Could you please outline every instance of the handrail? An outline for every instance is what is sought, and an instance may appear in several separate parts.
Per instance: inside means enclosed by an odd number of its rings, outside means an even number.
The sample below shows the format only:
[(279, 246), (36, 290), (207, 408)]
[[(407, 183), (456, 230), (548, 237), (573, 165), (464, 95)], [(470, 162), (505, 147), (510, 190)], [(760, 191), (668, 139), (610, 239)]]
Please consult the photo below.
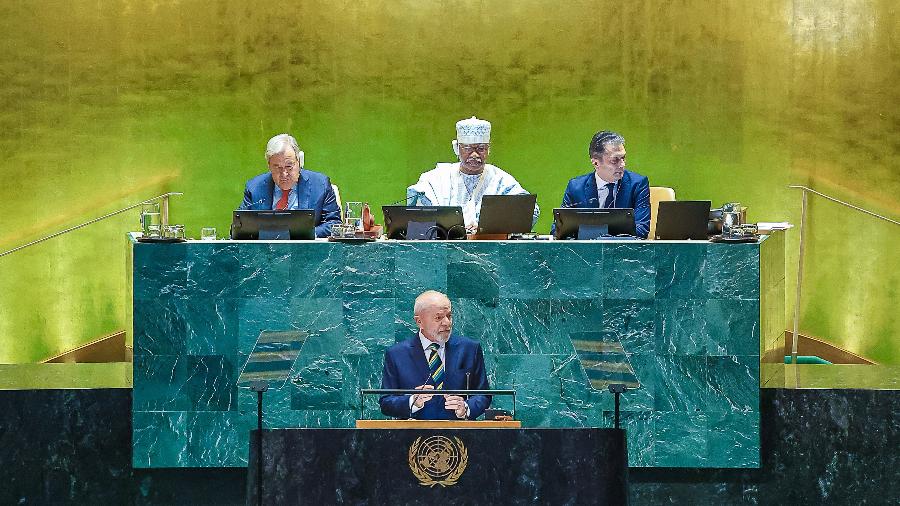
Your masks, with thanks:
[[(828, 200), (863, 213), (900, 226), (900, 222), (838, 199), (802, 185), (788, 185), (787, 188), (802, 190), (801, 215), (799, 228), (800, 232), (798, 262), (797, 281), (794, 312), (791, 354), (791, 361), (793, 365), (797, 363), (799, 327), (802, 287), (803, 269), (803, 262), (805, 247), (805, 224), (807, 219), (808, 193), (812, 193)], [(797, 371), (797, 383), (799, 386), (799, 371)]]
[(813, 193), (826, 199), (861, 212), (900, 226), (900, 222), (886, 217), (865, 209), (848, 203), (827, 195), (805, 186), (799, 185), (789, 185), (788, 188), (799, 189)]
[(0, 253), (0, 258), (15, 252), (29, 247), (76, 230), (135, 208), (143, 204), (162, 199), (163, 203), (161, 211), (161, 226), (165, 226), (168, 221), (168, 197), (175, 195), (183, 195), (183, 192), (170, 192), (140, 202), (130, 206), (107, 214), (69, 228), (38, 239), (4, 252)]

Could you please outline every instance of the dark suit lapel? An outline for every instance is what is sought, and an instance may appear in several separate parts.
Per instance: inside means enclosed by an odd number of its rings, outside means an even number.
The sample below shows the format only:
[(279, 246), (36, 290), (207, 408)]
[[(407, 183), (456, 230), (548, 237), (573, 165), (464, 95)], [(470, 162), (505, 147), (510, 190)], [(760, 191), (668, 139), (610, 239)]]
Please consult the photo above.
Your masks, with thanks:
[(310, 197), (311, 192), (308, 175), (305, 170), (302, 170), (296, 188), (298, 200), (298, 209), (313, 209), (314, 207), (310, 201), (311, 195)]
[(444, 378), (445, 388), (454, 388), (445, 385), (455, 385), (458, 384), (452, 381), (455, 380), (456, 373), (459, 369), (459, 353), (458, 353), (456, 340), (451, 336), (445, 346), (445, 360), (444, 369), (445, 367)]
[(618, 192), (617, 207), (622, 208), (634, 208), (634, 200), (632, 193), (633, 189), (631, 173), (629, 171), (625, 170), (622, 178), (620, 182), (620, 187)]
[(260, 209), (269, 210), (273, 209), (273, 200), (275, 184), (273, 179), (270, 176), (267, 180), (267, 192), (259, 205), (264, 206)]
[(579, 205), (578, 207), (600, 207), (603, 203), (597, 201), (598, 197), (598, 189), (596, 183), (596, 178), (594, 177), (594, 173), (591, 173), (585, 182), (582, 199), (583, 205)]
[(416, 334), (412, 339), (407, 341), (408, 347), (409, 358), (412, 364), (414, 364), (416, 371), (416, 377), (420, 379), (421, 382), (413, 386), (418, 386), (426, 383), (430, 375), (429, 369), (419, 337)]

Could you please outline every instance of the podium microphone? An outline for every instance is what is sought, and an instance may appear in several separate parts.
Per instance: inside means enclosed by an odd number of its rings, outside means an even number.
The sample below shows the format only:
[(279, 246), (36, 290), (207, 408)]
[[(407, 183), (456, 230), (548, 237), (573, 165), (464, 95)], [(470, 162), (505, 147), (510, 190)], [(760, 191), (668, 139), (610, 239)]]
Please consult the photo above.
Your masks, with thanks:
[(572, 203), (562, 206), (562, 208), (571, 208), (575, 207), (592, 202), (597, 202), (598, 198), (594, 197), (594, 198), (587, 199), (585, 200)]
[[(420, 197), (424, 196), (424, 192), (419, 191), (405, 198), (389, 204), (387, 204), (388, 206), (401, 205), (415, 205)], [(410, 203), (410, 199), (414, 199), (412, 203)]]

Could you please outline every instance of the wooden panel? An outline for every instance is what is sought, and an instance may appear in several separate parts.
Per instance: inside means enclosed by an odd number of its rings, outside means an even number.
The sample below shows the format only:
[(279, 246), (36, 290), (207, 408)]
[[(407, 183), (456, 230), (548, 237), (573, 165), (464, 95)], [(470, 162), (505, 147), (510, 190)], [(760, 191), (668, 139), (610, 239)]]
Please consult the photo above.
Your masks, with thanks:
[(94, 340), (41, 361), (41, 363), (98, 363), (131, 362), (131, 350), (127, 349), (125, 342), (126, 331), (121, 330)]

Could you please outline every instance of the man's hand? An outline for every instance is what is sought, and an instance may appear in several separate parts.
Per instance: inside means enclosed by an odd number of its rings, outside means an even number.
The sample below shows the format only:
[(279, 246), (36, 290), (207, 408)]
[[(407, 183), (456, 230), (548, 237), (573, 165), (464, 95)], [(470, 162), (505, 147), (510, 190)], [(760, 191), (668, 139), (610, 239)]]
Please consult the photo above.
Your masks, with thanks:
[[(426, 402), (430, 401), (434, 394), (430, 393), (428, 394), (416, 394), (412, 397), (414, 398), (413, 404), (418, 408), (422, 408)], [(420, 390), (434, 390), (434, 386), (426, 384), (415, 387), (415, 389)]]
[(454, 395), (445, 395), (445, 408), (454, 412), (457, 418), (462, 419), (466, 418), (467, 412), (467, 405), (463, 397)]

